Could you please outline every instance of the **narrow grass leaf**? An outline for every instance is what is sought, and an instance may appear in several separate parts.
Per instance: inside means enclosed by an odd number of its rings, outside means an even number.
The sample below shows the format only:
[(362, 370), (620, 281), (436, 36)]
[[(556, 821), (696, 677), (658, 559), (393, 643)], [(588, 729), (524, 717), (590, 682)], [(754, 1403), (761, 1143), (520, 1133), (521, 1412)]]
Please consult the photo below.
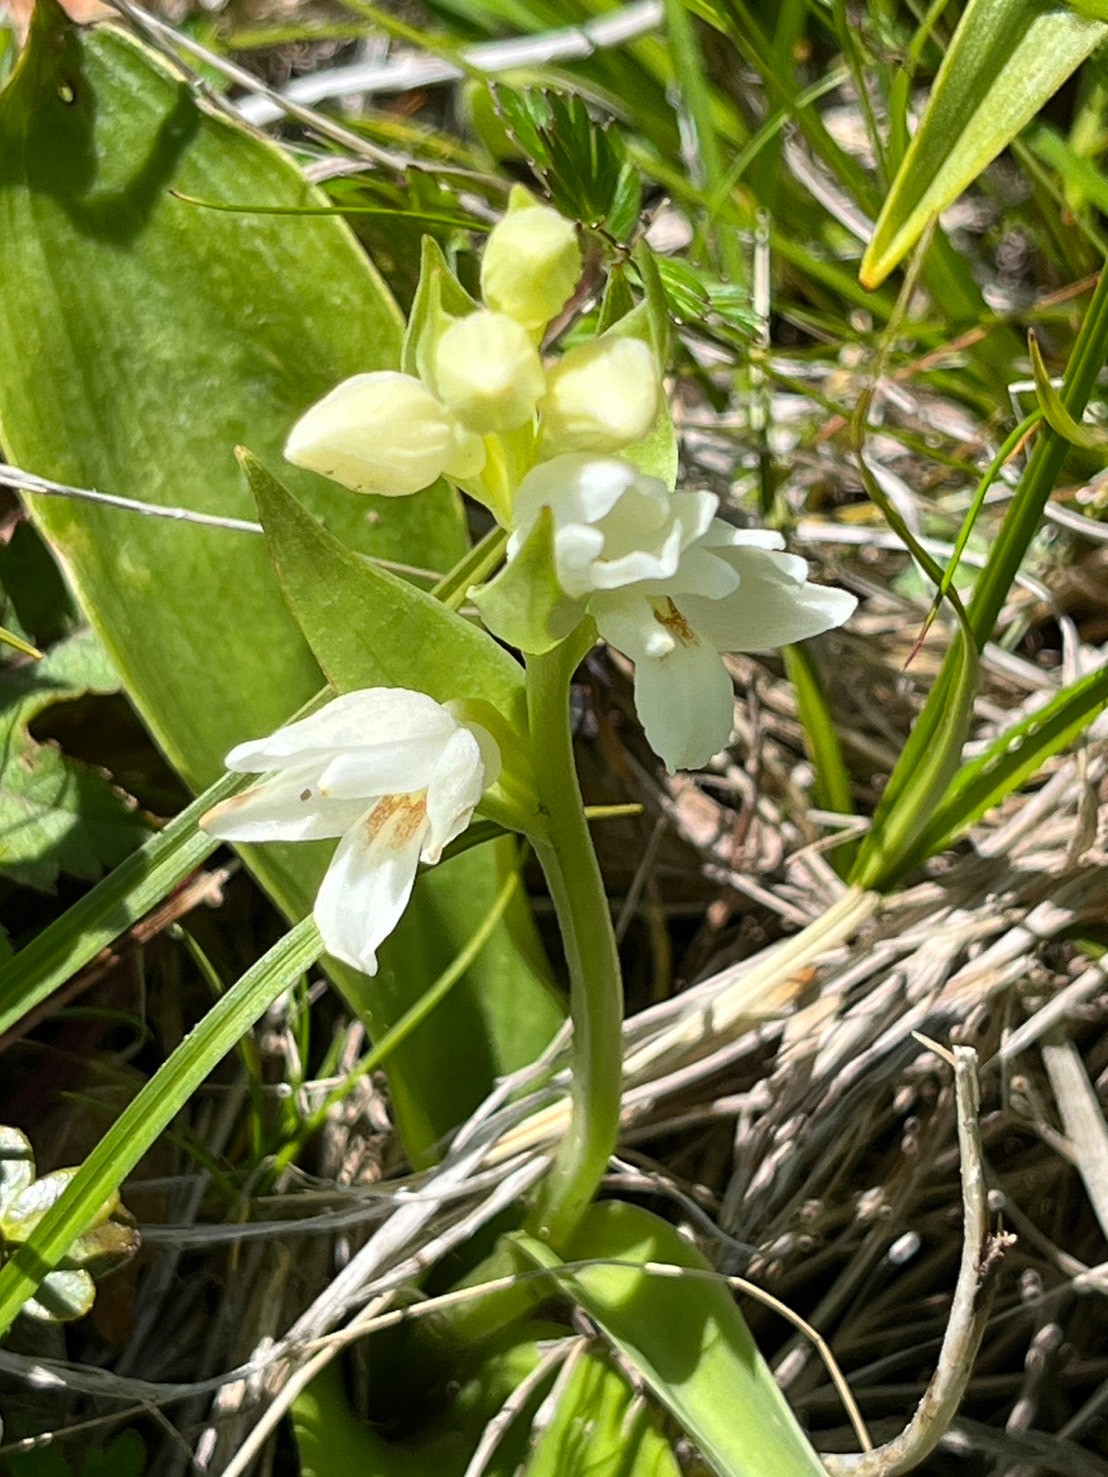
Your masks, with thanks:
[(1108, 25), (1082, 16), (1066, 6), (1046, 4), (1041, 0), (971, 0), (963, 15), (934, 84), (925, 114), (892, 184), (861, 265), (860, 279), (869, 288), (880, 284), (919, 239), (929, 221), (939, 215), (1016, 136), (1108, 34)]
[(1053, 430), (1071, 444), (1089, 450), (1103, 451), (1108, 448), (1108, 430), (1086, 426), (1071, 415), (1061, 396), (1052, 384), (1038, 345), (1037, 337), (1033, 330), (1028, 331), (1028, 345), (1036, 391), (1044, 417)]
[(916, 865), (953, 842), (966, 829), (1034, 775), (1050, 758), (1068, 748), (1108, 705), (1108, 666), (1104, 666), (1067, 686), (1042, 707), (996, 737), (977, 758), (963, 766), (953, 780), (942, 803), (903, 863), (904, 869)]
[(156, 1139), (224, 1056), (282, 992), (319, 958), (322, 948), (314, 921), (307, 919), (297, 925), (248, 971), (201, 1021), (148, 1082), (77, 1171), (66, 1190), (28, 1239), (0, 1270), (0, 1333), (6, 1332), (25, 1301), (64, 1257), (69, 1246), (89, 1227)]

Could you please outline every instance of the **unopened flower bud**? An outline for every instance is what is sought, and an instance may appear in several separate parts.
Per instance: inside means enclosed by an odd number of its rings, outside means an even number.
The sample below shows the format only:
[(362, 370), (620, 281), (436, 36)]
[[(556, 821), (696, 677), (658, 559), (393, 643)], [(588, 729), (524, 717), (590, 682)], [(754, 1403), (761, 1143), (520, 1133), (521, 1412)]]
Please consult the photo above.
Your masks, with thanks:
[(472, 431), (483, 434), (516, 429), (530, 422), (545, 388), (545, 378), (537, 350), (522, 326), (504, 314), (480, 311), (453, 323), (442, 335), (435, 347), (432, 378), (443, 406)]
[(407, 496), (432, 484), (445, 470), (457, 475), (475, 475), (483, 463), (483, 449), (459, 426), (418, 379), (389, 370), (358, 375), (344, 381), (304, 414), (291, 431), (285, 450), (287, 460), (328, 477), (357, 492), (394, 496)]
[(547, 376), (547, 392), (539, 406), (542, 424), (542, 455), (546, 457), (573, 452), (612, 453), (643, 439), (652, 430), (658, 414), (661, 392), (659, 369), (652, 349), (641, 339), (604, 337), (570, 350)]
[(481, 264), (481, 288), (487, 306), (518, 321), (532, 334), (538, 334), (569, 300), (580, 278), (582, 267), (581, 252), (573, 224), (552, 209), (536, 202), (523, 189), (514, 190), (509, 211), (489, 234)]

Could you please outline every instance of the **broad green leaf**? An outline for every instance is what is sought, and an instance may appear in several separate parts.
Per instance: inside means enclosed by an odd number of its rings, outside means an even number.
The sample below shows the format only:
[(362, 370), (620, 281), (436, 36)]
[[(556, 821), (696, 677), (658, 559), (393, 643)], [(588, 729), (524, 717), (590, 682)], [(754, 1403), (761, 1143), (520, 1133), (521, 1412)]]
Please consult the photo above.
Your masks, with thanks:
[(55, 744), (38, 744), (28, 729), (32, 720), (54, 702), (118, 690), (119, 681), (97, 638), (87, 630), (64, 641), (34, 666), (0, 672), (0, 875), (18, 883), (42, 889), (52, 888), (60, 872), (85, 880), (95, 880), (136, 847), (150, 829), (132, 803), (100, 771), (66, 756)]
[(1017, 135), (1108, 34), (1108, 25), (1081, 16), (1068, 6), (1043, 0), (970, 0), (937, 76), (925, 114), (891, 186), (860, 268), (860, 280), (869, 288), (878, 286), (920, 238), (929, 221), (943, 211)]
[(515, 558), (489, 583), (473, 591), (472, 597), (489, 629), (510, 645), (528, 653), (541, 654), (551, 650), (567, 637), (584, 616), (584, 605), (567, 597), (555, 576), (554, 521), (550, 508), (544, 508)]
[[(566, 1249), (565, 1260), (574, 1263), (596, 1260), (597, 1265), (558, 1272), (557, 1285), (579, 1303), (698, 1448), (718, 1477), (820, 1477), (824, 1470), (757, 1349), (727, 1286), (710, 1276), (711, 1264), (669, 1225), (639, 1207), (611, 1200), (592, 1207)], [(560, 1262), (545, 1244), (519, 1234), (514, 1240), (532, 1263), (557, 1269)], [(687, 1269), (692, 1276), (652, 1274), (642, 1268), (648, 1263)]]
[[(0, 442), (11, 461), (59, 482), (218, 515), (250, 518), (253, 506), (233, 456), (239, 442), (276, 461), (294, 419), (337, 382), (355, 373), (397, 365), (402, 329), (399, 314), (348, 228), (334, 215), (262, 215), (206, 210), (177, 197), (293, 208), (328, 204), (278, 149), (214, 111), (147, 49), (112, 27), (73, 28), (52, 0), (40, 0), (29, 45), (0, 97)], [(230, 746), (283, 724), (322, 684), (321, 673), (285, 606), (261, 537), (52, 499), (31, 505), (36, 524), (59, 554), (131, 697), (167, 756), (196, 790), (215, 780)], [(416, 1146), (420, 1150), (458, 1120), (496, 1076), (531, 1056), (537, 1035), (523, 984), (508, 1017), (479, 992), (476, 975), (389, 1065), (411, 1101), (426, 1104)], [(466, 550), (460, 506), (446, 489), (374, 506), (308, 473), (289, 471), (294, 489), (337, 536), (367, 553), (447, 571)], [(394, 980), (408, 984), (396, 1016), (465, 944), (471, 905), (481, 914), (496, 894), (495, 863), (475, 853), (443, 870), (410, 911), (410, 958), (393, 943)], [(255, 849), (248, 862), (290, 917), (302, 916), (314, 897), (329, 848)], [(341, 987), (375, 1029), (390, 1023), (389, 992), (346, 972)], [(502, 937), (486, 966), (510, 978), (517, 955)], [(464, 1068), (456, 1061), (456, 1041), (471, 1043)]]
[[(306, 638), (337, 691), (381, 684), (416, 688), (441, 701), (477, 702), (488, 710), (487, 724), (496, 731), (498, 714), (508, 733), (498, 733), (506, 764), (526, 727), (523, 671), (517, 662), (485, 633), (430, 596), (360, 557), (326, 531), (254, 457), (243, 455), (283, 590)], [(531, 1060), (545, 1045), (563, 1018), (525, 898), (517, 896), (475, 965), (412, 1036), (410, 1049), (421, 1053), (418, 1089), (410, 1087), (408, 1073), (391, 1076), (394, 1106), (404, 1124), (409, 1150), (420, 1153), (458, 1120), (450, 1115), (461, 1097), (466, 1109), (477, 1105), (491, 1065)], [(426, 872), (417, 885), (420, 913), (408, 912), (383, 954), (383, 971), (364, 992), (363, 1007), (378, 1038), (411, 1007), (420, 992), (391, 960), (401, 958), (410, 973), (416, 960), (420, 989), (437, 976), (493, 904), (515, 859), (514, 843), (507, 839), (467, 856), (467, 871), (459, 877), (459, 859)]]
[(536, 1434), (534, 1448), (523, 1470), (524, 1477), (563, 1477), (570, 1473), (588, 1473), (592, 1477), (680, 1477), (680, 1468), (649, 1406), (606, 1355), (590, 1351), (577, 1361), (547, 1424)]
[(0, 1270), (0, 1334), (4, 1333), (49, 1272), (62, 1264), (72, 1243), (101, 1221), (105, 1205), (111, 1203), (121, 1184), (211, 1071), (284, 990), (318, 959), (322, 947), (313, 921), (309, 919), (297, 925), (227, 991), (136, 1096), (70, 1180), (66, 1188)]

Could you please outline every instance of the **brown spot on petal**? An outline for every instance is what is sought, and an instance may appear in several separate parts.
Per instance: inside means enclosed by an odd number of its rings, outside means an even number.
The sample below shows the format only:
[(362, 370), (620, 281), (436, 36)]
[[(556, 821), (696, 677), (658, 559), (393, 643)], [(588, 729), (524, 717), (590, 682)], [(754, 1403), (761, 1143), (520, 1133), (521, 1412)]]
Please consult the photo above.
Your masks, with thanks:
[(409, 843), (425, 822), (427, 813), (426, 790), (416, 792), (386, 796), (379, 800), (365, 818), (363, 823), (369, 840), (373, 841), (389, 825), (393, 829), (392, 844), (397, 849), (401, 849)]
[(306, 802), (312, 798), (312, 791), (310, 788), (306, 788), (300, 793), (299, 798), (301, 802)]
[(699, 645), (699, 639), (672, 600), (668, 598), (661, 601), (652, 602), (655, 620), (666, 629), (675, 640), (686, 647)]

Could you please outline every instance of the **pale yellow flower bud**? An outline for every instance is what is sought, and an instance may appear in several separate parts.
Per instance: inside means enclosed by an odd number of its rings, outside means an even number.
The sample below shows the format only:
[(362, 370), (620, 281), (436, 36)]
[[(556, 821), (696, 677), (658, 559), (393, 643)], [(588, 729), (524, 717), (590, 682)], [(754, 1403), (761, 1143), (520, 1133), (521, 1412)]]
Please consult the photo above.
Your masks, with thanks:
[(531, 422), (537, 402), (545, 390), (545, 379), (538, 352), (521, 324), (500, 313), (479, 311), (452, 324), (442, 335), (435, 348), (432, 381), (444, 407), (472, 431), (485, 434), (516, 429)]
[(328, 477), (357, 492), (394, 496), (409, 495), (430, 485), (448, 469), (456, 475), (474, 475), (485, 459), (483, 449), (445, 410), (417, 378), (391, 371), (356, 375), (340, 384), (300, 418), (289, 436), (284, 455), (289, 461)]
[(573, 225), (551, 208), (539, 204), (522, 189), (513, 192), (510, 209), (489, 234), (481, 264), (481, 288), (487, 306), (514, 319), (534, 334), (539, 333), (567, 302), (578, 283), (582, 268), (581, 252)]
[(660, 407), (661, 385), (658, 364), (652, 349), (641, 339), (604, 337), (570, 350), (547, 376), (547, 392), (539, 407), (542, 427), (541, 454), (546, 457), (573, 452), (612, 453), (620, 450), (646, 437), (654, 426)]

